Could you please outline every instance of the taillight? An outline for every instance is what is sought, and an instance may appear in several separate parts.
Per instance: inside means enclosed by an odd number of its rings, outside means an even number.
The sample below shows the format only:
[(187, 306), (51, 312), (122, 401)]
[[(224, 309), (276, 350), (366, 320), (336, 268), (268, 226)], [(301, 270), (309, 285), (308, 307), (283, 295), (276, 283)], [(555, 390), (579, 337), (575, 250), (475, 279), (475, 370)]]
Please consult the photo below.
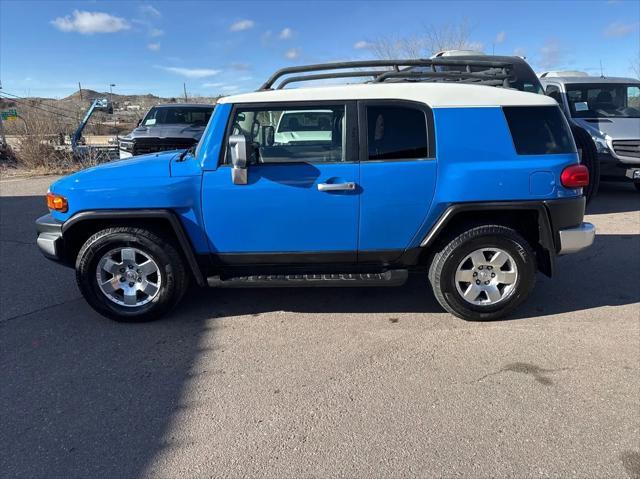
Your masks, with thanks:
[(565, 168), (560, 175), (561, 184), (567, 188), (581, 188), (587, 186), (589, 183), (589, 171), (586, 166), (579, 164), (577, 165), (572, 165)]
[(49, 192), (47, 195), (47, 205), (50, 210), (52, 210), (64, 213), (68, 211), (68, 204), (67, 200), (64, 196)]

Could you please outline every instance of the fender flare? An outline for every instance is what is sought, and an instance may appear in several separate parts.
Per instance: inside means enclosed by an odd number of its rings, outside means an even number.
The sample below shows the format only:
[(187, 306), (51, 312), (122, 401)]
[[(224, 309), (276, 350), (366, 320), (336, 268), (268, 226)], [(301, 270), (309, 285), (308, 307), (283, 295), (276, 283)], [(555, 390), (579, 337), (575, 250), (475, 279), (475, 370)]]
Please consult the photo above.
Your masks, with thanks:
[(503, 202), (461, 203), (450, 205), (439, 218), (420, 243), (420, 248), (424, 249), (432, 245), (451, 220), (461, 213), (473, 211), (537, 211), (538, 227), (539, 244), (542, 250), (539, 259), (539, 269), (550, 278), (553, 274), (557, 249), (557, 244), (553, 227), (546, 201), (509, 201)]
[(133, 209), (129, 210), (93, 210), (78, 212), (62, 224), (62, 234), (80, 223), (90, 220), (108, 220), (131, 219), (161, 219), (167, 221), (171, 227), (178, 241), (178, 245), (187, 261), (189, 267), (198, 286), (207, 286), (202, 271), (197, 261), (192, 244), (184, 229), (182, 224), (178, 217), (173, 211), (165, 209)]

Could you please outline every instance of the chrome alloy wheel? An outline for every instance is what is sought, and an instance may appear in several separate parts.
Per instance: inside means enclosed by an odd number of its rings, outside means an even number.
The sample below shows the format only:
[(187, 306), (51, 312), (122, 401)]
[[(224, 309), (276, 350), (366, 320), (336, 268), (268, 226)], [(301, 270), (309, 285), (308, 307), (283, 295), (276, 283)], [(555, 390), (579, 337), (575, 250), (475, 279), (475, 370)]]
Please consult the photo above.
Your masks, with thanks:
[(139, 307), (153, 300), (158, 294), (160, 290), (162, 279), (158, 265), (149, 255), (136, 248), (125, 247), (113, 249), (103, 255), (97, 265), (96, 274), (97, 281), (100, 291), (110, 300), (122, 306), (129, 307)]
[(464, 258), (457, 267), (455, 275), (455, 282), (457, 290), (464, 299), (471, 304), (485, 306), (494, 305), (503, 301), (513, 294), (518, 277), (517, 265), (511, 255), (499, 248), (483, 248), (475, 251)]

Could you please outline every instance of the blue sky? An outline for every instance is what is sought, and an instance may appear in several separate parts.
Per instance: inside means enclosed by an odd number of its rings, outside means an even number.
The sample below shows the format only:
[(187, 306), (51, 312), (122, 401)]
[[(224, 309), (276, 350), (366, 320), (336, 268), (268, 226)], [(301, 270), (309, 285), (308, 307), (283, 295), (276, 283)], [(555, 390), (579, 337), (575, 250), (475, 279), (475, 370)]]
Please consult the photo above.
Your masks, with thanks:
[(417, 36), (430, 26), (439, 27), (467, 21), (471, 30), (470, 41), (483, 46), (488, 53), (525, 55), (536, 71), (555, 69), (575, 69), (598, 73), (600, 60), (607, 75), (632, 76), (631, 63), (638, 64), (639, 44), (640, 2), (628, 0), (548, 1), (374, 1), (274, 2), (152, 1), (148, 2), (108, 1), (36, 1), (0, 0), (0, 79), (5, 91), (20, 95), (64, 97), (77, 90), (78, 80), (86, 88), (105, 91), (112, 82), (117, 93), (151, 93), (163, 96), (179, 96), (186, 81), (188, 93), (211, 96), (255, 89), (274, 70), (289, 65), (338, 60), (373, 58), (370, 43), (381, 37)]

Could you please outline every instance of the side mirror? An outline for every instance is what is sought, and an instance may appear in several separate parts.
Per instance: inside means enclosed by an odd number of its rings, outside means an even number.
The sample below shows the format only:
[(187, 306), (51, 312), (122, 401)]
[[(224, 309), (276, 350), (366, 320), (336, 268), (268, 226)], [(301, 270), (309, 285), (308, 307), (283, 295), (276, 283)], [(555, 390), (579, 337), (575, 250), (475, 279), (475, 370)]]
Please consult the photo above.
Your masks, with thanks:
[(269, 146), (273, 146), (274, 142), (275, 134), (275, 128), (272, 126), (266, 126), (264, 127), (263, 128), (263, 144)]
[(137, 124), (136, 126), (139, 127), (141, 125), (142, 121), (142, 119), (138, 119)]
[(248, 157), (247, 146), (247, 141), (245, 135), (231, 135), (229, 138), (229, 145), (232, 167), (231, 171), (233, 184), (243, 185), (247, 184), (247, 161)]

